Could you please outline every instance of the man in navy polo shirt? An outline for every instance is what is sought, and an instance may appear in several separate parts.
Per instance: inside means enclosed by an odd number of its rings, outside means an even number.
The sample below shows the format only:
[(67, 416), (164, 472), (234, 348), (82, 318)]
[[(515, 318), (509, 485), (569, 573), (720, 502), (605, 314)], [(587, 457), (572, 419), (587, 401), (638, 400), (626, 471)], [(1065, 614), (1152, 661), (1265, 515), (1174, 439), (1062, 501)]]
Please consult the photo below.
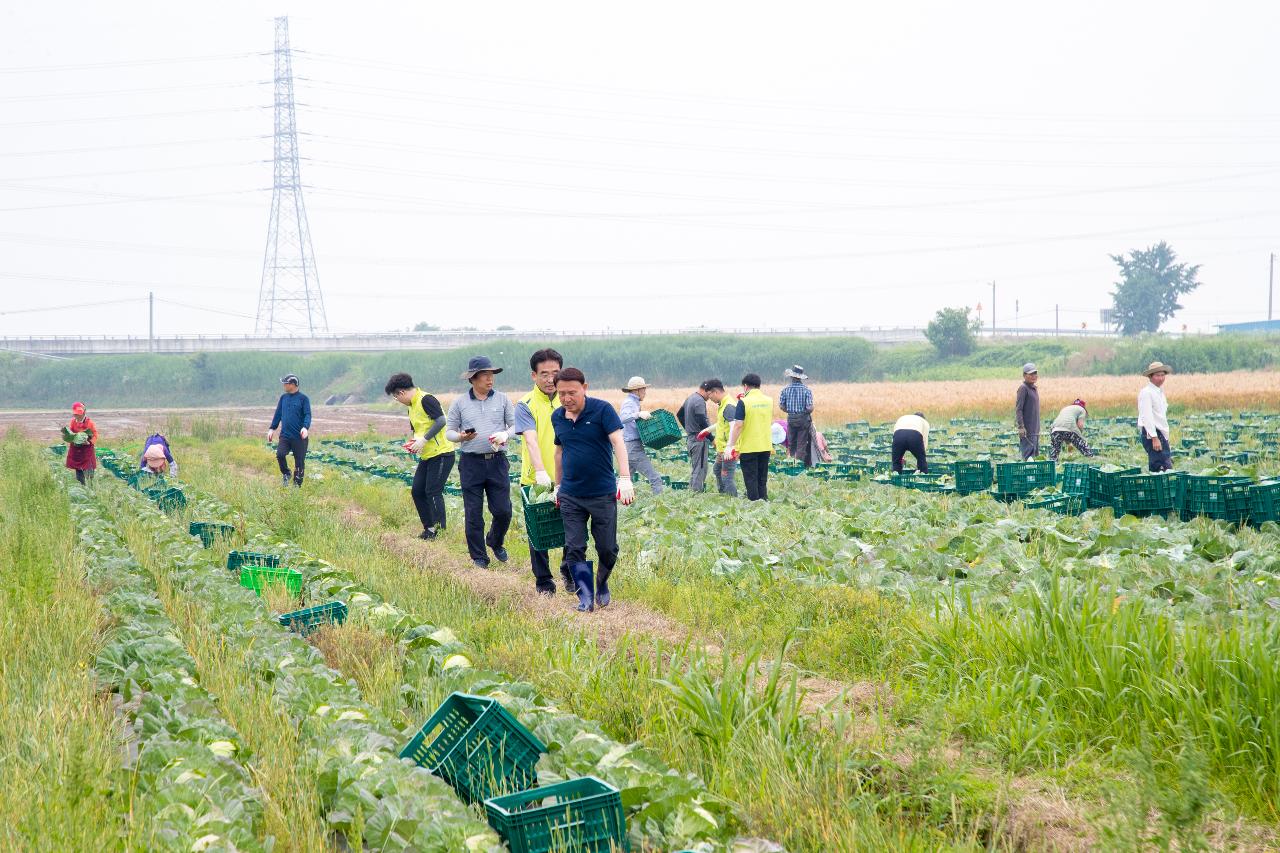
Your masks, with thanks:
[[(635, 497), (622, 435), (623, 425), (613, 407), (604, 400), (587, 396), (587, 379), (581, 370), (569, 366), (559, 372), (555, 384), (562, 407), (553, 412), (551, 420), (555, 436), (556, 485), (555, 498), (560, 508), (565, 531), (564, 562), (571, 572), (579, 599), (578, 611), (590, 612), (597, 606), (604, 608), (611, 602), (607, 583), (617, 560), (617, 504), (630, 505)], [(588, 520), (599, 563), (599, 572), (594, 574), (592, 563), (586, 560), (587, 530)], [(617, 477), (614, 472), (614, 458), (618, 465)]]

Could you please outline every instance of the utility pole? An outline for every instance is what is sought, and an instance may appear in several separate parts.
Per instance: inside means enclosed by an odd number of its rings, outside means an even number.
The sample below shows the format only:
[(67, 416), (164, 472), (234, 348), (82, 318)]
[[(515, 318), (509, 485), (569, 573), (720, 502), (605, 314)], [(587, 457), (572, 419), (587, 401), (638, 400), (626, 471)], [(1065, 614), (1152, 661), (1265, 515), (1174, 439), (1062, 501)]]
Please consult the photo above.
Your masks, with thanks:
[(1270, 254), (1269, 294), (1268, 292), (1268, 309), (1267, 320), (1271, 321), (1273, 317), (1273, 296), (1274, 274), (1276, 256), (1274, 252)]
[(1059, 310), (1059, 306), (1055, 303), (1055, 337), (1060, 336)]
[(992, 281), (990, 284), (992, 291), (992, 337), (995, 338), (996, 332), (996, 282)]
[(154, 341), (154, 293), (149, 291), (149, 351), (153, 353), (155, 348)]
[(274, 73), (274, 181), (255, 332), (266, 336), (296, 333), (311, 335), (328, 330), (305, 207), (300, 173), (291, 56), (287, 17), (274, 18), (275, 32)]

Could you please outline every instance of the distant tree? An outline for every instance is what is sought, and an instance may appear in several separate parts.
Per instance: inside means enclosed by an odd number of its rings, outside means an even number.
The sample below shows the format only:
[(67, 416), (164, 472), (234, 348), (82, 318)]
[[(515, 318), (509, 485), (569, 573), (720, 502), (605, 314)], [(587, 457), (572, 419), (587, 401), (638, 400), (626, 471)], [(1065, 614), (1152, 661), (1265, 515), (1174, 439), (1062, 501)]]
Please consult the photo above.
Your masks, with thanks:
[(1123, 335), (1133, 335), (1157, 331), (1162, 323), (1183, 307), (1177, 300), (1182, 295), (1190, 292), (1200, 286), (1197, 276), (1200, 266), (1176, 262), (1176, 254), (1166, 242), (1161, 242), (1144, 250), (1131, 250), (1128, 255), (1110, 255), (1120, 268), (1121, 280), (1115, 283), (1112, 318)]
[(416, 324), (413, 328), (413, 332), (433, 332), (441, 330), (439, 326), (423, 321)]
[(976, 346), (976, 336), (980, 321), (976, 318), (970, 318), (968, 308), (944, 308), (939, 310), (927, 326), (925, 332), (926, 337), (942, 357), (964, 356), (972, 352)]
[(504, 325), (500, 325), (496, 327), (496, 331), (513, 331), (515, 327), (510, 325)]

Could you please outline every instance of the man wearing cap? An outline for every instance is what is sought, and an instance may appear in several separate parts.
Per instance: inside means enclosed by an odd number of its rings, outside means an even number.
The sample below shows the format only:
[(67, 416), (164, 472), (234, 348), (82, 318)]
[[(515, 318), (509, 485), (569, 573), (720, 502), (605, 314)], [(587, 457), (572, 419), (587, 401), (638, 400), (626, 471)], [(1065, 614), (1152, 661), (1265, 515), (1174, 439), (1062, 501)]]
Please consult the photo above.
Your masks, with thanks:
[[(490, 563), (487, 546), (502, 563), (509, 559), (504, 544), (512, 515), (508, 461), (506, 457), (506, 446), (514, 426), (514, 407), (505, 395), (493, 389), (495, 375), (503, 371), (484, 356), (474, 356), (460, 377), (470, 383), (469, 391), (453, 400), (446, 416), (446, 440), (459, 444), (459, 478), (463, 495), (465, 536), (470, 557), (477, 568), (488, 568)], [(484, 506), (486, 499), (492, 520), (488, 535), (484, 528)]]
[(623, 438), (630, 470), (639, 472), (647, 479), (654, 495), (661, 494), (663, 490), (662, 480), (649, 458), (639, 435), (636, 421), (649, 419), (650, 413), (640, 408), (649, 386), (642, 377), (633, 375), (621, 389), (626, 395), (618, 412), (623, 426)]
[(813, 464), (811, 449), (813, 443), (812, 436), (812, 412), (814, 407), (812, 391), (803, 383), (809, 378), (801, 365), (794, 365), (783, 372), (785, 377), (791, 382), (781, 390), (778, 400), (779, 406), (787, 416), (787, 445), (788, 455), (794, 459), (799, 459), (806, 468)]
[(712, 422), (709, 402), (711, 389), (717, 384), (723, 393), (723, 385), (718, 379), (710, 380), (705, 381), (687, 398), (682, 407), (679, 418), (684, 428), (686, 436), (686, 446), (690, 462), (691, 469), (689, 490), (699, 492), (704, 491), (709, 463), (709, 446), (706, 439), (710, 436)]
[(1148, 383), (1138, 394), (1138, 424), (1141, 441), (1148, 455), (1148, 467), (1150, 472), (1168, 471), (1173, 468), (1169, 443), (1169, 427), (1167, 417), (1168, 404), (1162, 387), (1172, 368), (1156, 360), (1143, 372), (1149, 379)]
[(299, 391), (299, 380), (295, 374), (290, 373), (280, 379), (285, 392), (280, 396), (267, 436), (268, 443), (274, 439), (276, 428), (281, 429), (276, 449), (277, 460), (284, 488), (290, 485), (291, 477), (288, 462), (288, 454), (293, 453), (294, 469), (292, 475), (292, 484), (300, 488), (303, 482), (305, 462), (308, 444), (309, 429), (311, 425), (311, 405), (308, 397)]
[(1083, 431), (1087, 415), (1085, 400), (1076, 399), (1073, 403), (1063, 408), (1051, 425), (1051, 437), (1052, 443), (1048, 459), (1057, 462), (1063, 443), (1069, 443), (1087, 457), (1092, 457), (1097, 455), (1084, 438)]
[(1037, 386), (1038, 372), (1035, 363), (1028, 363), (1023, 366), (1023, 381), (1017, 392), (1015, 406), (1015, 423), (1019, 436), (1020, 458), (1025, 461), (1032, 459), (1039, 453), (1040, 413), (1040, 405)]

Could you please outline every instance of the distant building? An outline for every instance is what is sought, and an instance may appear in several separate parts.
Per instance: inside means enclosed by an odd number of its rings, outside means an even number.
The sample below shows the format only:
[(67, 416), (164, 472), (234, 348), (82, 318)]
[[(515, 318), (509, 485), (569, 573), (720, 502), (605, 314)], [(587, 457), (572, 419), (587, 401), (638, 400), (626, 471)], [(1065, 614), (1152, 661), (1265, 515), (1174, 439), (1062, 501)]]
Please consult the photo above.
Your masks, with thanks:
[(1217, 326), (1220, 333), (1228, 334), (1239, 333), (1275, 333), (1280, 334), (1280, 320), (1266, 320), (1227, 324), (1221, 324)]

